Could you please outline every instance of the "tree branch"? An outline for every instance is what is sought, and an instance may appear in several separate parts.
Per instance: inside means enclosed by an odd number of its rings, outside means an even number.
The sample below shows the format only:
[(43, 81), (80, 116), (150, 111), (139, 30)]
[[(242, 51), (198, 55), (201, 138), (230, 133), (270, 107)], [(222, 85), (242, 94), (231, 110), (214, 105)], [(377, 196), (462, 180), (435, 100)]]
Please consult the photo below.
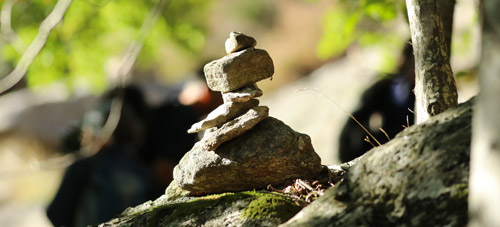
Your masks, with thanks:
[(13, 5), (16, 3), (16, 0), (6, 0), (2, 6), (2, 8), (0, 14), (0, 20), (1, 32), (3, 36), (3, 39), (10, 43), (18, 52), (19, 53), (23, 53), (26, 49), (26, 45), (20, 37), (12, 30), (11, 23), (11, 18)]
[(42, 22), (39, 28), (39, 32), (37, 34), (35, 38), (28, 48), (24, 53), (21, 58), (19, 62), (11, 73), (4, 77), (0, 79), (0, 94), (4, 92), (13, 86), (23, 78), (26, 73), (28, 68), (39, 53), (46, 43), (51, 31), (62, 19), (67, 9), (73, 1), (71, 0), (59, 0), (52, 11)]

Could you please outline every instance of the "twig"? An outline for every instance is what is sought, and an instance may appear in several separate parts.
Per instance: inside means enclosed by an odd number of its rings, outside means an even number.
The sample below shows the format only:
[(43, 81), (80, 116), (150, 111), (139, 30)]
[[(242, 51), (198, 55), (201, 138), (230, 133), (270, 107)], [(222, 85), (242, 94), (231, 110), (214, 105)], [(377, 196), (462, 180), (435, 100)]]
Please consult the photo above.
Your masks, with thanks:
[(372, 143), (368, 136), (366, 136), (364, 140), (365, 141), (369, 143), (374, 147), (378, 147)]
[[(123, 90), (119, 90), (118, 94), (112, 101), (109, 115), (102, 129), (98, 132), (95, 140), (91, 143), (82, 147), (78, 153), (74, 154), (69, 154), (61, 157), (53, 158), (39, 162), (35, 165), (29, 165), (17, 169), (0, 172), (0, 177), (9, 177), (29, 174), (35, 171), (59, 168), (64, 168), (70, 165), (76, 160), (94, 155), (110, 138), (116, 128), (121, 116), (121, 111), (123, 104)], [(147, 36), (170, 1), (168, 0), (159, 0), (156, 6), (150, 13), (140, 29), (140, 33), (136, 41), (129, 46), (123, 57), (120, 65), (115, 74), (118, 79), (118, 88), (123, 88), (128, 81), (128, 76), (131, 70)], [(43, 30), (42, 28), (49, 21), (56, 24), (61, 19), (71, 0), (59, 0), (54, 9), (48, 17), (42, 23), (39, 34), (45, 32), (50, 34), (50, 30)], [(11, 74), (17, 79), (13, 85), (23, 77), (27, 68), (31, 63), (33, 59), (28, 64), (24, 63), (24, 72), (20, 75), (16, 69), (20, 68), (19, 64), (13, 72), (6, 77), (0, 80), (0, 94), (11, 87), (4, 84), (6, 80), (11, 80)], [(43, 44), (35, 54), (29, 55), (34, 59), (46, 41), (46, 36)], [(61, 2), (67, 2), (66, 8), (61, 13)], [(61, 14), (59, 18), (52, 16), (56, 10)], [(30, 50), (39, 36), (38, 36), (25, 53), (25, 56)], [(20, 64), (23, 60), (22, 57)]]
[(387, 137), (388, 141), (392, 140), (391, 139), (386, 132), (386, 131), (381, 128), (378, 129)]
[(159, 0), (156, 6), (151, 11), (141, 27), (138, 37), (127, 49), (114, 75), (117, 80), (117, 87), (120, 89), (118, 94), (112, 101), (109, 115), (102, 129), (98, 132), (96, 140), (83, 148), (80, 152), (82, 153), (84, 157), (92, 156), (93, 154), (97, 153), (104, 143), (110, 139), (118, 124), (121, 114), (124, 96), (122, 88), (126, 86), (130, 79), (129, 75), (142, 48), (147, 37), (156, 23), (159, 17), (168, 5), (169, 0)]
[(0, 94), (4, 92), (13, 86), (23, 78), (26, 73), (28, 68), (44, 46), (51, 31), (62, 19), (67, 9), (73, 1), (71, 0), (59, 0), (52, 11), (42, 22), (39, 28), (39, 31), (33, 41), (26, 50), (20, 59), (14, 70), (6, 76), (0, 79)]

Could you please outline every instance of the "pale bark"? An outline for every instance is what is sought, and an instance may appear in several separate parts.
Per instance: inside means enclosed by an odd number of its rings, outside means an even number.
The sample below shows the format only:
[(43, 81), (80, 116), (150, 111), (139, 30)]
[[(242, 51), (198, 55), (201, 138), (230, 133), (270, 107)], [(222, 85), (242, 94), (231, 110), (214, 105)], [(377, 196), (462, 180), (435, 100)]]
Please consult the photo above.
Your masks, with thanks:
[(452, 36), (453, 24), (454, 8), (456, 1), (454, 0), (438, 0), (438, 2), (440, 9), (444, 35), (447, 47), (447, 55), (451, 57), (451, 46)]
[(455, 82), (450, 64), (448, 46), (444, 32), (441, 17), (440, 9), (437, 2), (433, 0), (406, 0), (415, 60), (415, 84), (416, 106), (416, 122), (420, 123), (426, 120), (430, 117), (438, 114), (449, 108), (457, 105), (457, 92)]
[(470, 219), (469, 226), (500, 226), (500, 120), (499, 116), (500, 110), (500, 21), (500, 2), (495, 0), (482, 0), (483, 23), (482, 34), (482, 52), (481, 61), (479, 67), (479, 83), (481, 91), (478, 97), (477, 104), (474, 115), (473, 126), (473, 137), (471, 159), (471, 179), (470, 184), (469, 211)]

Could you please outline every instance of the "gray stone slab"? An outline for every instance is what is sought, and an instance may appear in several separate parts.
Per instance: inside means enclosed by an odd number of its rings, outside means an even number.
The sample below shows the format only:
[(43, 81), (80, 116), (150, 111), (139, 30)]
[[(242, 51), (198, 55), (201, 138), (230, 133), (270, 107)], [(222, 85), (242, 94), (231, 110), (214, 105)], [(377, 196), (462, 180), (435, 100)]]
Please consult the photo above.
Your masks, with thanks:
[(273, 62), (268, 53), (264, 50), (252, 48), (249, 48), (242, 51), (229, 54), (220, 59), (211, 62), (204, 66), (204, 71), (208, 86), (211, 90), (225, 92), (233, 91), (250, 85), (264, 79), (271, 77), (274, 73), (274, 67)]
[(239, 32), (230, 32), (230, 37), (226, 40), (225, 45), (225, 49), (227, 54), (233, 53), (241, 50), (256, 46), (256, 40), (252, 37), (251, 37)]
[(210, 113), (209, 113), (205, 119), (192, 125), (192, 126), (188, 131), (188, 133), (194, 133), (210, 128), (220, 126), (229, 121), (243, 114), (252, 108), (258, 106), (259, 101), (255, 99), (251, 99), (246, 102), (227, 102), (221, 105)]
[(224, 102), (246, 102), (256, 97), (259, 97), (263, 95), (263, 94), (262, 90), (257, 87), (255, 83), (254, 85), (252, 85), (247, 87), (241, 88), (237, 90), (225, 93), (222, 93), (222, 95)]
[(253, 108), (249, 110), (244, 114), (235, 119), (228, 122), (224, 124), (219, 128), (210, 132), (210, 133), (205, 135), (202, 140), (203, 142), (203, 148), (207, 150), (214, 150), (223, 143), (237, 137), (241, 135), (252, 128), (258, 123), (269, 116), (269, 108), (266, 106), (259, 106)]

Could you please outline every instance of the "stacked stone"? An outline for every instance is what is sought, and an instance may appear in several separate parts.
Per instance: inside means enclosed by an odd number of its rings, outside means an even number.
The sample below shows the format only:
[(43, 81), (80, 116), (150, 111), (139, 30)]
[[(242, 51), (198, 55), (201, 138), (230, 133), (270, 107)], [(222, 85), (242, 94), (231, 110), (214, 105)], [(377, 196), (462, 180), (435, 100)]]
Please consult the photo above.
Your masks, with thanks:
[(259, 102), (256, 98), (263, 95), (262, 91), (256, 86), (256, 82), (272, 76), (274, 72), (274, 68), (272, 60), (267, 52), (263, 50), (255, 49), (256, 42), (254, 38), (233, 31), (225, 44), (228, 55), (209, 63), (203, 69), (210, 89), (222, 92), (224, 103), (213, 111), (203, 120), (193, 125), (187, 132), (192, 133), (206, 130), (202, 139), (188, 152), (184, 156), (174, 170), (174, 179), (166, 191), (168, 198), (174, 198), (178, 195), (193, 195), (259, 189), (265, 188), (269, 185), (277, 186), (291, 184), (294, 179), (313, 179), (322, 169), (321, 160), (314, 150), (309, 136), (295, 131), (278, 119), (269, 116), (269, 109), (265, 106), (259, 106)]
[(208, 150), (215, 150), (223, 143), (239, 136), (251, 129), (258, 123), (268, 117), (269, 113), (268, 107), (264, 106), (259, 106), (259, 101), (255, 98), (263, 95), (262, 90), (257, 87), (256, 82), (271, 77), (274, 73), (274, 66), (271, 58), (265, 50), (255, 49), (256, 43), (255, 39), (242, 33), (236, 32), (231, 32), (229, 37), (224, 44), (228, 55), (220, 59), (210, 62), (204, 67), (204, 71), (208, 86), (212, 90), (222, 92), (224, 103), (213, 111), (203, 120), (193, 125), (188, 131), (188, 133), (195, 133), (206, 129), (209, 136), (204, 136), (203, 144), (202, 148)]

